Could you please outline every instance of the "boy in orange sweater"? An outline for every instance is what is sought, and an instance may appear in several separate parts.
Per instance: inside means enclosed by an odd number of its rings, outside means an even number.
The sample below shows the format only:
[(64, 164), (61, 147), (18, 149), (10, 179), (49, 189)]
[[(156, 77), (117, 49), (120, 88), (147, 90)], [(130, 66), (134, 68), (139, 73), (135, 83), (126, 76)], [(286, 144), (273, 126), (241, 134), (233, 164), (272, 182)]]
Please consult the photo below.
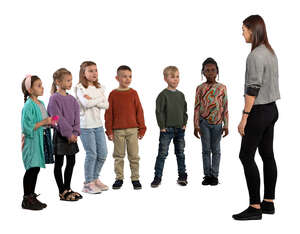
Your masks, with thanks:
[(116, 175), (116, 180), (112, 187), (114, 189), (118, 189), (122, 186), (124, 177), (123, 173), (125, 152), (125, 146), (127, 146), (127, 151), (131, 172), (131, 178), (134, 189), (141, 189), (142, 187), (139, 181), (139, 160), (140, 158), (138, 154), (138, 139), (142, 139), (146, 130), (143, 111), (137, 92), (133, 89), (129, 88), (132, 78), (132, 73), (130, 67), (123, 65), (118, 68), (116, 79), (119, 83), (119, 87), (111, 92), (108, 99), (109, 103), (109, 107), (105, 113), (105, 126), (108, 139), (114, 143), (114, 148), (113, 157), (115, 161), (114, 164), (114, 168)]

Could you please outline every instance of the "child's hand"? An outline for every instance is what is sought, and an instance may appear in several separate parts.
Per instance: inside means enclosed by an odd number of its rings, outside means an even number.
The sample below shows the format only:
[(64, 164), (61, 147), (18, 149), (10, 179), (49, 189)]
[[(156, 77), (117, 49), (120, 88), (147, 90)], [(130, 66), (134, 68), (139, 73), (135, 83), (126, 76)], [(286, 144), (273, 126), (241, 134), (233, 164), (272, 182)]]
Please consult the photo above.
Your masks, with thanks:
[(195, 128), (194, 131), (195, 138), (196, 136), (199, 140), (201, 135), (202, 137), (202, 133), (200, 129), (200, 128)]
[(138, 133), (138, 139), (141, 140), (143, 139), (144, 135), (139, 135)]
[(68, 139), (69, 143), (73, 143), (77, 142), (77, 137), (76, 136), (72, 134), (70, 138)]
[(52, 121), (52, 117), (49, 117), (43, 120), (43, 125), (51, 125)]
[(22, 134), (21, 139), (21, 147), (22, 151), (23, 151), (25, 140), (25, 136), (26, 135)]
[(164, 129), (159, 130), (162, 132), (166, 132), (166, 131), (165, 127)]
[(182, 128), (184, 131), (186, 128), (185, 124)]
[(113, 141), (113, 135), (109, 135), (108, 138), (110, 141)]
[(85, 94), (84, 97), (85, 98), (89, 100), (93, 99), (89, 96)]
[(228, 128), (223, 128), (222, 130), (222, 134), (224, 134), (223, 137), (226, 137), (229, 133)]

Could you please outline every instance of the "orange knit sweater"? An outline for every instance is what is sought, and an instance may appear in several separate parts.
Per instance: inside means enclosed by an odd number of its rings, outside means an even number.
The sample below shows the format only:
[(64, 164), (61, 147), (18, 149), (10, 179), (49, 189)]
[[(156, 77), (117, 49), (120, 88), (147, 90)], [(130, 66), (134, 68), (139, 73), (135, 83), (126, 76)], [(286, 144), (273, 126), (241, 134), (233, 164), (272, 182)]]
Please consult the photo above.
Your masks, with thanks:
[(134, 89), (130, 88), (129, 90), (120, 90), (116, 89), (111, 92), (108, 99), (109, 103), (109, 107), (105, 113), (105, 126), (107, 135), (113, 135), (113, 129), (120, 129), (133, 128), (137, 127), (139, 130), (139, 136), (143, 136), (145, 134), (146, 128), (144, 120), (144, 116), (142, 107), (137, 93)]

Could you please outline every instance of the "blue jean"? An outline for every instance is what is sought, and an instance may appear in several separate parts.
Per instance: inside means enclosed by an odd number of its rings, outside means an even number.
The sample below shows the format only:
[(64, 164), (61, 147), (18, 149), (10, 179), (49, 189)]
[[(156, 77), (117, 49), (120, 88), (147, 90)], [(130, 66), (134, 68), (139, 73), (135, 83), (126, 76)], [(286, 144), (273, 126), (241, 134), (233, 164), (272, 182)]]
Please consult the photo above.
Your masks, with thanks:
[(184, 146), (185, 148), (185, 139), (184, 141), (185, 130), (181, 128), (166, 128), (166, 132), (160, 132), (159, 143), (159, 148), (158, 155), (156, 159), (155, 168), (155, 176), (161, 178), (163, 173), (164, 163), (166, 158), (168, 154), (169, 146), (172, 139), (173, 139), (178, 168), (178, 174), (180, 175), (185, 174), (186, 170), (185, 161)]
[(81, 133), (80, 137), (84, 148), (86, 152), (85, 165), (84, 164), (85, 174), (85, 182), (88, 183), (94, 180), (98, 179), (101, 169), (106, 159), (107, 155), (107, 148), (104, 130), (102, 126), (98, 128), (81, 128)]
[(204, 175), (207, 176), (213, 176), (217, 178), (219, 174), (220, 157), (221, 157), (220, 143), (222, 135), (222, 124), (209, 124), (207, 120), (202, 118), (200, 118), (200, 130), (202, 134), (201, 138), (202, 146), (202, 153), (203, 161)]

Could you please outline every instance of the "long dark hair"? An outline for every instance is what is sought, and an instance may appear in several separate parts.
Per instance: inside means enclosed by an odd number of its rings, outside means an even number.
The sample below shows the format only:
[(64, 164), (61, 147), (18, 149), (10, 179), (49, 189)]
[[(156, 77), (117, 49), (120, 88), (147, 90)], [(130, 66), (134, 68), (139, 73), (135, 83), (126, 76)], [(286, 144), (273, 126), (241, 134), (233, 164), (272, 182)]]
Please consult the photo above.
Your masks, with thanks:
[[(22, 91), (24, 95), (24, 104), (27, 100), (29, 96), (30, 98), (30, 95), (26, 88), (25, 83), (26, 78), (25, 77), (22, 83)], [(31, 84), (30, 86), (31, 88), (36, 80), (40, 80), (41, 79), (37, 76), (33, 75), (32, 77), (31, 75)]]
[(260, 45), (263, 44), (274, 54), (276, 54), (275, 53), (268, 40), (266, 28), (265, 23), (263, 19), (260, 15), (251, 15), (244, 20), (243, 23), (247, 28), (251, 30), (252, 33), (251, 38), (252, 46), (251, 51), (253, 50)]

